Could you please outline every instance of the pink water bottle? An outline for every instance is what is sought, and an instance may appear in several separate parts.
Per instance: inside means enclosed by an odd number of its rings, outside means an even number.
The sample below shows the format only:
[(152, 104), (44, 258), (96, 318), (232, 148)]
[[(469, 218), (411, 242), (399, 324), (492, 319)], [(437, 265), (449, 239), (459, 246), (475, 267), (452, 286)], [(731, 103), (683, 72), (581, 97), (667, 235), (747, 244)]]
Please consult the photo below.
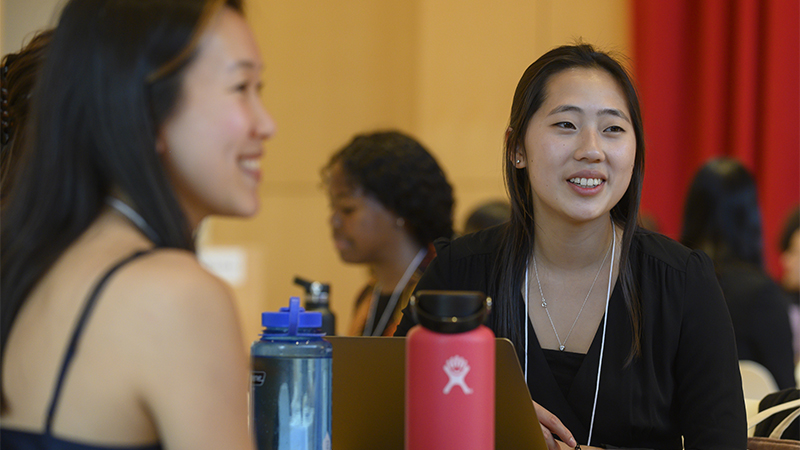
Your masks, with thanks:
[(494, 450), (495, 424), (495, 345), (493, 332), (483, 324), (492, 302), (483, 293), (462, 291), (419, 291), (410, 301), (412, 313), (419, 324), (410, 330), (406, 341), (405, 450), (445, 450), (449, 449), (468, 450)]

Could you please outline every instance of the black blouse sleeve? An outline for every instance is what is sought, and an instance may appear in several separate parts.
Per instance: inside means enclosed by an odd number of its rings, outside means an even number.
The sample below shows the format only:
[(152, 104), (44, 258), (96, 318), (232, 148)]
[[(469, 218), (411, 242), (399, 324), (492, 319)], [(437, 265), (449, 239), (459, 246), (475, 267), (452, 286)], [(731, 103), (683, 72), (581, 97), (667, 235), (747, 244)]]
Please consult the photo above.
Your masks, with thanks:
[(683, 312), (675, 364), (677, 399), (677, 411), (686, 449), (746, 449), (746, 416), (733, 328), (724, 298), (716, 278), (710, 258), (701, 252), (693, 252), (687, 261), (685, 291), (683, 295)]

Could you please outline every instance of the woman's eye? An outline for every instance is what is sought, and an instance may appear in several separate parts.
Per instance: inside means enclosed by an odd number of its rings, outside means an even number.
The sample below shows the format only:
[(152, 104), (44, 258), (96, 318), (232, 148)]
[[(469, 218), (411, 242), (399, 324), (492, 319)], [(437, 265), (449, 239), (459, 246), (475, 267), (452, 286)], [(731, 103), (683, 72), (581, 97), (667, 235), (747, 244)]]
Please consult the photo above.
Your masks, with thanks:
[(553, 125), (556, 126), (556, 127), (566, 129), (575, 129), (575, 125), (569, 122), (559, 122)]
[(609, 127), (604, 131), (607, 131), (617, 133), (623, 132), (625, 131), (622, 127), (615, 125)]

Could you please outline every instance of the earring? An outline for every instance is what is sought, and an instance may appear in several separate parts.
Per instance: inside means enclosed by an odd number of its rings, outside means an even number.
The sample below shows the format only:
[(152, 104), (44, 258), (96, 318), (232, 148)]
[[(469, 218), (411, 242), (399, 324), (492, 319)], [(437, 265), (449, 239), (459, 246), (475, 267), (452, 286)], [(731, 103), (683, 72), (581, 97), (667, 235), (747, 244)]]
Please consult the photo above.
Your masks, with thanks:
[(396, 225), (398, 228), (402, 228), (404, 226), (405, 222), (403, 218), (401, 217), (396, 220)]
[(520, 160), (518, 158), (516, 161), (516, 164), (520, 164)]

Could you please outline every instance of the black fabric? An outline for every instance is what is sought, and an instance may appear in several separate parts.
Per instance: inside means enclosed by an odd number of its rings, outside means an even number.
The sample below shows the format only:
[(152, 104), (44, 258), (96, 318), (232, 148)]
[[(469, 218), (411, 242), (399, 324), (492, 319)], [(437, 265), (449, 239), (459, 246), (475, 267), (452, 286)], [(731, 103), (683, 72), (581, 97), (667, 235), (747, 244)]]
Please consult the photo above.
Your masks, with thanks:
[[(630, 253), (630, 263), (640, 298), (643, 324), (641, 336), (642, 354), (629, 366), (624, 365), (631, 346), (631, 326), (620, 285), (616, 284), (610, 299), (606, 340), (592, 445), (670, 449), (682, 449), (681, 436), (687, 449), (744, 449), (746, 445), (746, 416), (733, 329), (727, 308), (710, 260), (704, 253), (690, 250), (665, 236), (640, 229), (634, 237)], [(528, 382), (532, 398), (557, 416), (583, 445), (587, 440), (600, 353), (602, 322), (567, 395), (562, 394), (528, 320), (529, 327)], [(498, 249), (500, 228), (492, 228), (448, 242), (440, 242), (437, 247), (438, 255), (420, 280), (417, 289), (487, 290)], [(396, 334), (403, 335), (415, 324), (406, 310)], [(496, 298), (493, 302), (510, 301), (518, 303), (522, 315), (524, 301), (520, 293), (515, 299)]]
[(80, 338), (101, 293), (109, 279), (122, 267), (132, 261), (152, 251), (146, 250), (137, 252), (119, 261), (106, 272), (95, 286), (85, 303), (73, 332), (66, 352), (64, 357), (45, 420), (45, 428), (43, 433), (37, 433), (0, 428), (0, 446), (1, 450), (24, 449), (61, 450), (89, 450), (114, 449), (157, 450), (162, 448), (157, 444), (147, 446), (125, 447), (106, 447), (89, 445), (57, 438), (52, 435), (52, 424), (56, 413), (62, 387), (74, 356), (77, 351)]
[[(800, 399), (800, 390), (794, 388), (790, 388), (766, 395), (759, 403), (759, 411), (763, 411), (771, 407), (794, 400)], [(775, 414), (759, 423), (754, 430), (754, 436), (768, 437), (778, 424), (791, 413), (795, 409), (790, 409)], [(796, 419), (784, 432), (780, 438), (784, 439), (800, 440), (800, 419)]]
[(545, 358), (562, 393), (566, 396), (568, 395), (575, 378), (585, 358), (585, 354), (554, 350), (544, 349), (543, 351)]
[(739, 360), (750, 360), (761, 364), (771, 372), (780, 389), (795, 388), (793, 339), (788, 312), (788, 303), (781, 288), (763, 272), (754, 267), (744, 264), (737, 264), (717, 267), (720, 284), (728, 306), (735, 332)]
[(113, 447), (97, 446), (60, 439), (51, 435), (0, 428), (0, 450), (160, 450), (162, 447), (158, 445), (135, 447), (123, 447), (117, 446)]

